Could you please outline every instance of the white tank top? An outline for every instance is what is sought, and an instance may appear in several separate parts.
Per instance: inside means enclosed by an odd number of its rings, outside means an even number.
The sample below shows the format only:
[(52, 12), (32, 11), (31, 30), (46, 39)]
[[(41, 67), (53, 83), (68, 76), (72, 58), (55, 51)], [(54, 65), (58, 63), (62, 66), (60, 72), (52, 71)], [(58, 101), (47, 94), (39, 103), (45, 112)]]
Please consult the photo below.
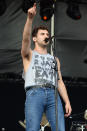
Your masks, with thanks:
[(25, 84), (25, 88), (31, 86), (40, 85), (47, 84), (45, 83), (51, 84), (55, 86), (55, 77), (54, 64), (55, 66), (54, 61), (54, 57), (52, 55), (48, 54), (39, 54), (38, 52), (34, 51), (33, 51), (32, 55), (32, 59), (28, 69), (26, 73), (24, 74)]

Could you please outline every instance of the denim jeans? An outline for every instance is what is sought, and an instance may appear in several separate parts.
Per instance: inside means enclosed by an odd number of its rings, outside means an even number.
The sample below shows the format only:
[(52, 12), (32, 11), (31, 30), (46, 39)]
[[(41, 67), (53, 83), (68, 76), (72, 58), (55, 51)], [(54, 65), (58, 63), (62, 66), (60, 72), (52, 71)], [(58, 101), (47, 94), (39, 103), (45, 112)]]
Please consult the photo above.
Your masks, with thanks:
[[(26, 92), (25, 110), (26, 127), (26, 131), (39, 131), (40, 129), (40, 124), (42, 117), (44, 111), (45, 113), (49, 123), (50, 123), (52, 131), (56, 131), (56, 123), (55, 108), (55, 90), (51, 88), (52, 89), (43, 87), (39, 88), (35, 88), (31, 89)], [(65, 127), (64, 116), (63, 108), (61, 102), (61, 100), (58, 94), (58, 131), (65, 131)]]

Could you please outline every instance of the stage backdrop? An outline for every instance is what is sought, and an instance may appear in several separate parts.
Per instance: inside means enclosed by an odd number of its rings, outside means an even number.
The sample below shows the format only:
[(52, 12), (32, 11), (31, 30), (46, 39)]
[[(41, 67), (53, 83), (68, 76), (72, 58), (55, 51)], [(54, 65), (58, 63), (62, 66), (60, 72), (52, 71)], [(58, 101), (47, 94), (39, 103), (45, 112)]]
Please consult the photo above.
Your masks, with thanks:
[[(61, 63), (61, 68), (62, 74), (63, 76), (78, 77), (87, 77), (87, 5), (84, 5), (80, 4), (80, 11), (82, 16), (80, 20), (74, 20), (66, 15), (66, 10), (68, 6), (66, 3), (62, 2), (56, 2), (55, 19), (55, 28), (56, 48), (56, 54), (59, 58)], [(22, 7), (22, 2), (24, 1), (18, 0), (6, 0), (7, 8), (5, 12), (1, 17), (0, 15), (0, 57), (0, 73), (2, 74), (7, 73), (11, 73), (20, 74), (21, 76), (22, 71), (22, 67), (21, 50), (22, 36), (23, 30), (27, 15), (23, 12)], [(37, 14), (34, 20), (33, 27), (39, 25), (47, 25), (50, 31), (50, 21), (48, 22), (43, 22), (40, 17), (39, 12), (39, 4), (37, 7)]]
[(84, 5), (80, 4), (79, 7), (81, 14), (81, 19), (79, 20), (74, 20), (68, 16), (67, 17), (66, 11), (68, 7), (68, 5), (66, 3), (62, 2), (58, 2), (56, 3), (55, 20), (55, 29), (56, 47), (56, 53), (59, 58), (61, 62), (61, 67), (63, 76), (80, 77), (86, 77), (87, 79), (87, 5)]
[[(21, 53), (20, 55), (21, 51), (22, 38), (22, 34), (23, 32), (25, 21), (26, 23), (27, 14), (23, 12), (22, 8), (22, 4), (23, 0), (6, 0), (7, 9), (6, 9), (5, 13), (1, 16), (0, 17), (0, 72), (1, 74), (5, 73), (9, 73), (20, 74), (22, 73), (22, 64)], [(33, 27), (35, 26), (42, 25), (46, 25), (49, 29), (50, 32), (50, 21), (46, 22), (42, 21), (39, 14), (39, 3), (37, 6), (37, 14), (35, 18), (33, 23)], [(33, 47), (33, 42), (32, 44), (32, 49)]]

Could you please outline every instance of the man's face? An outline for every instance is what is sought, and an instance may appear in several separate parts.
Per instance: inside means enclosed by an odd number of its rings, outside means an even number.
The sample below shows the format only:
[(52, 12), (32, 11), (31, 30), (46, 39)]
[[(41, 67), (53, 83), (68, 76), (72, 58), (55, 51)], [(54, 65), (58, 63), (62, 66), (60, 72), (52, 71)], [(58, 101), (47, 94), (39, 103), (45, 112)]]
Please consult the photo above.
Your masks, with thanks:
[(33, 38), (33, 39), (36, 45), (37, 44), (40, 46), (47, 46), (49, 42), (45, 42), (45, 39), (48, 38), (49, 38), (49, 34), (47, 30), (40, 30), (42, 29), (38, 30), (38, 32), (36, 36), (36, 37)]

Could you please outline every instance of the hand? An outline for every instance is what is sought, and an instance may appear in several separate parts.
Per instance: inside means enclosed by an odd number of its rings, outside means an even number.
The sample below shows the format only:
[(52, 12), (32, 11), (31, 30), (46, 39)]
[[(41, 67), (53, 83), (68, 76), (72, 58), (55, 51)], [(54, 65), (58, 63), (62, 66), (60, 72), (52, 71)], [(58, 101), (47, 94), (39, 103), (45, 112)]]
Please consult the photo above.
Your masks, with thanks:
[(29, 19), (33, 19), (36, 14), (36, 3), (34, 3), (33, 7), (29, 9), (28, 10), (28, 15)]
[(66, 103), (65, 108), (66, 112), (65, 117), (71, 116), (70, 115), (72, 111), (72, 109), (70, 103)]

